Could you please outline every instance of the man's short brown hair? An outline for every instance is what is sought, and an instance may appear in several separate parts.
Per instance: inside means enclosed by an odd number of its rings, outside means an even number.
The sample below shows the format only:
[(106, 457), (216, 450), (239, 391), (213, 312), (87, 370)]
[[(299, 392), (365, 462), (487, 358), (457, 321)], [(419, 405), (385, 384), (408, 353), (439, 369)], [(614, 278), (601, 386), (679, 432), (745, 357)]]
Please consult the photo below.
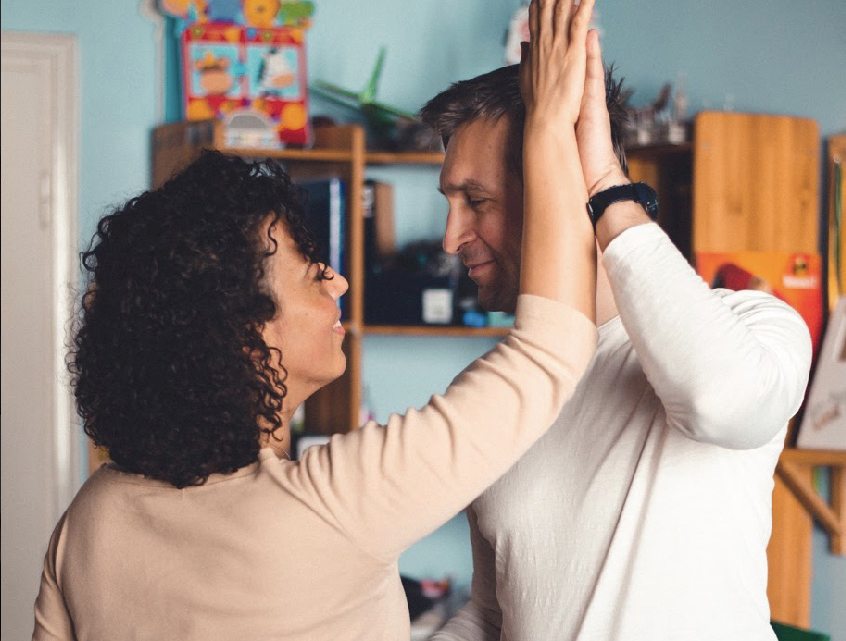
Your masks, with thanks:
[[(441, 137), (445, 146), (457, 129), (470, 122), (481, 119), (496, 121), (505, 115), (508, 119), (509, 126), (508, 137), (509, 141), (508, 160), (509, 169), (518, 177), (522, 177), (522, 145), (525, 108), (520, 91), (519, 64), (499, 68), (471, 79), (458, 81), (426, 103), (420, 111), (421, 119), (433, 128)], [(613, 66), (606, 71), (606, 101), (610, 117), (613, 148), (625, 172), (627, 168), (622, 142), (622, 131), (626, 118), (622, 87), (622, 82), (613, 79)]]

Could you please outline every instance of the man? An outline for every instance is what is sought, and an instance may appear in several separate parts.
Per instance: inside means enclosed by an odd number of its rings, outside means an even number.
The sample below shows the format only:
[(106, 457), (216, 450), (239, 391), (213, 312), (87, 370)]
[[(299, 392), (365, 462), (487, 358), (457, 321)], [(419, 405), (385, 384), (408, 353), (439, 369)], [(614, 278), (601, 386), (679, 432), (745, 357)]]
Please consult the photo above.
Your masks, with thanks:
[[(468, 507), (474, 565), (471, 600), (435, 638), (439, 641), (516, 640), (607, 641), (770, 641), (766, 549), (770, 533), (772, 477), (789, 418), (798, 410), (806, 387), (811, 353), (808, 331), (798, 315), (775, 298), (760, 292), (710, 291), (647, 213), (654, 205), (648, 192), (615, 189), (629, 182), (614, 152), (601, 54), (595, 32), (588, 36), (587, 79), (576, 135), (601, 258), (598, 268), (596, 305), (599, 345), (594, 361), (552, 428), (515, 466)], [(447, 149), (439, 186), (450, 204), (443, 247), (460, 255), (479, 289), (480, 302), (487, 310), (513, 310), (520, 276), (522, 197), (521, 166), (522, 112), (517, 68), (505, 68), (452, 86), (425, 105), (421, 116), (442, 135)]]

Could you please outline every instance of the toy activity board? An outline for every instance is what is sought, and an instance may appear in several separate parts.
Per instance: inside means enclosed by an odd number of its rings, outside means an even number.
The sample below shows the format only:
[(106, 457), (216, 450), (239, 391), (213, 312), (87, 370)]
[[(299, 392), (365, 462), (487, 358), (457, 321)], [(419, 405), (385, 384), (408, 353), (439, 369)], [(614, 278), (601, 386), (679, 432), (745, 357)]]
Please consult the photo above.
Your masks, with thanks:
[[(163, 11), (186, 20), (181, 34), (183, 103), (186, 118), (190, 120), (221, 118), (226, 120), (228, 130), (232, 124), (234, 140), (262, 141), (257, 146), (305, 145), (309, 139), (305, 35), (314, 8), (311, 2), (282, 2), (278, 0), (171, 0), (162, 4)], [(240, 134), (248, 121), (252, 130), (246, 138)]]

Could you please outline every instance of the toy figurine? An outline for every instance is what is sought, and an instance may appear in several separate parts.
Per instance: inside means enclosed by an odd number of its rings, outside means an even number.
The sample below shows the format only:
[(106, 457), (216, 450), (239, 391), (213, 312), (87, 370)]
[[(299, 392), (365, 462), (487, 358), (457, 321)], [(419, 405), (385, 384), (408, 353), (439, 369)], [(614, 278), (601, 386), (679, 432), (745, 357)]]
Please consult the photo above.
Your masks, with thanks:
[(394, 149), (435, 150), (440, 149), (440, 142), (428, 126), (423, 123), (412, 113), (377, 101), (376, 96), (385, 58), (386, 50), (381, 47), (369, 79), (362, 90), (358, 92), (342, 88), (326, 81), (316, 80), (311, 87), (312, 91), (341, 106), (358, 111), (363, 116), (369, 131), (368, 144), (383, 149)]

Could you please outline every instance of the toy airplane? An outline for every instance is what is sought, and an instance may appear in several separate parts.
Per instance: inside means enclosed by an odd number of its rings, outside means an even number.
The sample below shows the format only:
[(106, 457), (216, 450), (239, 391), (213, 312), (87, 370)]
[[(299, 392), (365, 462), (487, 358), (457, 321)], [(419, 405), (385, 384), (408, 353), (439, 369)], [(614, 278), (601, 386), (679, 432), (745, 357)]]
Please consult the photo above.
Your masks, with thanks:
[(322, 80), (316, 80), (311, 87), (313, 91), (335, 104), (345, 107), (358, 110), (365, 118), (367, 122), (375, 132), (385, 134), (395, 127), (397, 119), (418, 120), (414, 114), (386, 104), (376, 101), (376, 95), (386, 52), (382, 46), (377, 57), (376, 62), (369, 79), (362, 91), (358, 92), (351, 91)]

